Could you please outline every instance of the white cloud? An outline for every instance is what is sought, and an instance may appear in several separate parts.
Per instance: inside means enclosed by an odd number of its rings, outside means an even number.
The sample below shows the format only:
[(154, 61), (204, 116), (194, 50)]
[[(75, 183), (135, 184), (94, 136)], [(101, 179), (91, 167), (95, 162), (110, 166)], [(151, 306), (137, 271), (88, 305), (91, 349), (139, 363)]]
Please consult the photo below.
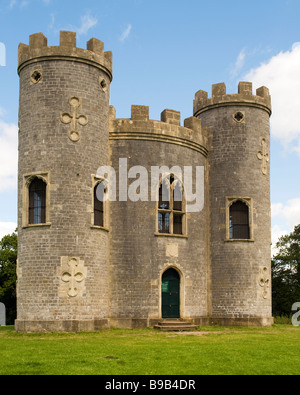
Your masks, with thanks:
[[(19, 6), (20, 10), (21, 9), (27, 6), (32, 3), (32, 0), (10, 0), (8, 5), (8, 9), (12, 10), (15, 6)], [(52, 0), (38, 0), (40, 1), (47, 6), (51, 3)]]
[(278, 252), (278, 248), (277, 250), (276, 245), (280, 238), (281, 237), (290, 233), (290, 232), (285, 229), (282, 229), (279, 225), (276, 225), (272, 226), (272, 254), (273, 256), (277, 254)]
[(285, 148), (296, 152), (300, 155), (300, 126), (298, 114), (299, 113), (300, 93), (300, 43), (295, 43), (290, 51), (282, 52), (273, 57), (266, 63), (261, 64), (258, 68), (251, 70), (243, 79), (252, 81), (255, 87), (266, 86), (271, 90), (273, 113), (271, 120), (271, 131), (273, 136), (278, 139)]
[(9, 234), (11, 234), (16, 230), (17, 226), (17, 224), (12, 222), (0, 222), (0, 240), (5, 236)]
[(16, 6), (17, 0), (10, 0), (8, 8), (10, 9), (14, 8), (15, 4)]
[(120, 41), (123, 42), (127, 39), (128, 39), (128, 38), (130, 34), (132, 29), (132, 25), (130, 24), (128, 24), (128, 26), (126, 28), (122, 33), (120, 37)]
[(272, 218), (278, 217), (279, 218), (285, 221), (286, 225), (289, 229), (291, 231), (293, 230), (296, 225), (300, 224), (300, 198), (296, 198), (294, 199), (288, 200), (286, 206), (281, 203), (272, 204)]
[(242, 50), (239, 54), (236, 61), (234, 66), (231, 71), (231, 77), (234, 78), (235, 78), (243, 67), (245, 63), (246, 53), (245, 49), (242, 49)]
[(31, 0), (23, 0), (19, 1), (15, 0), (10, 0), (8, 7), (9, 10), (11, 10), (15, 8), (15, 6), (18, 6), (20, 10), (21, 9), (22, 9), (28, 6), (29, 5)]
[(0, 193), (6, 190), (15, 189), (17, 188), (18, 148), (18, 127), (14, 124), (9, 124), (4, 122), (0, 120)]
[(52, 13), (50, 15), (51, 20), (48, 26), (48, 29), (51, 30), (56, 31), (55, 28), (55, 15), (56, 14)]
[(97, 25), (98, 21), (96, 18), (87, 13), (87, 14), (81, 17), (81, 25), (80, 27), (76, 29), (78, 35), (83, 35), (87, 34), (90, 29), (96, 25)]
[(20, 8), (23, 8), (29, 5), (31, 3), (29, 1), (23, 0), (20, 5)]
[(292, 50), (296, 49), (299, 45), (300, 47), (300, 42), (295, 42), (292, 46)]
[(285, 205), (281, 203), (276, 203), (272, 204), (272, 221), (274, 225), (272, 227), (272, 253), (276, 255), (276, 244), (281, 236), (286, 235), (292, 232), (296, 226), (300, 224), (300, 198), (296, 198), (287, 201)]
[(48, 24), (48, 29), (56, 33), (60, 31), (69, 31), (76, 32), (77, 36), (86, 35), (90, 29), (94, 27), (98, 24), (98, 19), (97, 21), (96, 17), (91, 16), (90, 12), (87, 12), (86, 14), (81, 17), (81, 23), (79, 27), (72, 24), (70, 24), (62, 26), (56, 26), (55, 15), (55, 13), (51, 13), (50, 16), (51, 19), (49, 25)]

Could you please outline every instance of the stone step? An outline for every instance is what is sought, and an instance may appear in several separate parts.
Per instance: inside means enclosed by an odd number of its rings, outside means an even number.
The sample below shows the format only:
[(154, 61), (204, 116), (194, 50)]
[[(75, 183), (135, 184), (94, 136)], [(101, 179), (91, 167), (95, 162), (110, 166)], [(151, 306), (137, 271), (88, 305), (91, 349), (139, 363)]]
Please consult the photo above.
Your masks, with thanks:
[(197, 326), (191, 324), (191, 322), (178, 319), (170, 319), (166, 320), (163, 320), (158, 323), (154, 328), (159, 330), (162, 331), (193, 331), (197, 329)]

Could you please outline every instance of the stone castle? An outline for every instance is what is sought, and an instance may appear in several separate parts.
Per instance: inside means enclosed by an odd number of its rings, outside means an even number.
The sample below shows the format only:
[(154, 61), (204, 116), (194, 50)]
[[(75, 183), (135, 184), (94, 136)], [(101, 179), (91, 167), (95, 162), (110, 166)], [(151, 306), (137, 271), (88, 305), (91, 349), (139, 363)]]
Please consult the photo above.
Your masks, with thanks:
[[(224, 83), (213, 85), (211, 98), (205, 91), (198, 91), (195, 95), (193, 116), (185, 120), (182, 127), (179, 112), (167, 109), (162, 112), (160, 121), (150, 120), (148, 106), (132, 106), (131, 119), (117, 119), (115, 110), (110, 104), (110, 85), (112, 81), (112, 52), (104, 52), (104, 43), (94, 38), (88, 41), (86, 49), (76, 48), (76, 33), (62, 31), (60, 35), (60, 46), (49, 47), (45, 36), (41, 33), (30, 36), (29, 45), (19, 44), (18, 71), (20, 78), (19, 138), (19, 225), (17, 308), (16, 330), (25, 332), (44, 331), (93, 331), (110, 328), (135, 328), (152, 327), (166, 319), (183, 319), (195, 325), (224, 325), (267, 326), (273, 324), (271, 304), (270, 129), (271, 102), (268, 88), (260, 87), (253, 96), (251, 82), (240, 82), (237, 94), (227, 94)], [(160, 169), (156, 186), (151, 185), (153, 167)], [(114, 177), (109, 178), (100, 169), (115, 169)], [(139, 174), (141, 167), (148, 173), (148, 179)], [(114, 192), (111, 180), (118, 186)], [(129, 199), (130, 188), (134, 198)], [(193, 207), (192, 201), (200, 199)]]

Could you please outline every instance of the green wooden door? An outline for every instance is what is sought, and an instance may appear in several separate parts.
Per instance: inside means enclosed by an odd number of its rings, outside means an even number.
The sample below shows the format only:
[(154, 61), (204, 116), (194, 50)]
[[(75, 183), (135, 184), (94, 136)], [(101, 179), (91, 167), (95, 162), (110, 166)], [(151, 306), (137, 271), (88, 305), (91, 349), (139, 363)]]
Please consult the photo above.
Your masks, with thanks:
[(175, 269), (170, 269), (165, 272), (162, 278), (162, 318), (180, 318), (180, 277), (178, 273)]

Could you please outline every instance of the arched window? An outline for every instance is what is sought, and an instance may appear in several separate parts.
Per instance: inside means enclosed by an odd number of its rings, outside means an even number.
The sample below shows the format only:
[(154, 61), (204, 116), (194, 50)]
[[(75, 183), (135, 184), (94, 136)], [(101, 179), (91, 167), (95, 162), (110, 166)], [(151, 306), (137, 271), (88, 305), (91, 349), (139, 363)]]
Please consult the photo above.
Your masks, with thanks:
[(183, 189), (182, 185), (179, 180), (174, 177), (174, 175), (169, 176), (162, 180), (159, 191), (158, 214), (158, 232), (162, 234), (185, 235), (185, 228), (184, 224), (185, 216), (185, 207), (183, 195)]
[(106, 189), (104, 182), (99, 182), (94, 188), (94, 226), (104, 227), (104, 204)]
[(41, 179), (36, 177), (31, 181), (29, 188), (29, 225), (43, 224), (47, 223), (46, 222), (46, 196), (47, 184)]
[(240, 200), (234, 202), (230, 207), (230, 212), (229, 233), (230, 239), (234, 240), (236, 239), (245, 240), (250, 239), (250, 230), (249, 213), (249, 209), (248, 205), (244, 202)]

